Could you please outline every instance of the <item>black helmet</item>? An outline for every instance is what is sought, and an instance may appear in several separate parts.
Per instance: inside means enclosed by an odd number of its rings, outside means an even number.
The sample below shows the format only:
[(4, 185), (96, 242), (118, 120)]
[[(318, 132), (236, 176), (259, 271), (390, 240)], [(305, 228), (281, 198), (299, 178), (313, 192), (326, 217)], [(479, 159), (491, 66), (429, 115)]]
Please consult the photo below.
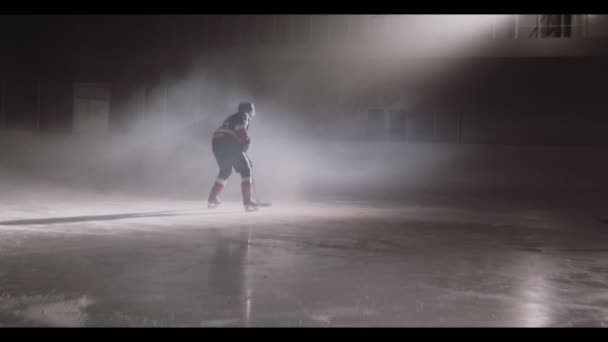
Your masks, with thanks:
[(239, 102), (238, 111), (241, 113), (255, 113), (255, 109), (253, 103), (249, 102), (241, 102), (240, 104)]

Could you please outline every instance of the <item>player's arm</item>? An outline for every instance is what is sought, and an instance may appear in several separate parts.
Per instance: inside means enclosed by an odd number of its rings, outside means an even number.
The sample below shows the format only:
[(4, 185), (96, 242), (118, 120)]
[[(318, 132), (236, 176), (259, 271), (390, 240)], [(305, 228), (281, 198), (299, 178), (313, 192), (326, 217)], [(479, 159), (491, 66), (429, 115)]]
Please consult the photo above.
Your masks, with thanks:
[(247, 123), (245, 122), (241, 124), (240, 124), (235, 127), (235, 131), (237, 140), (241, 145), (243, 151), (247, 151), (248, 148), (250, 144), (251, 140), (248, 134), (247, 127)]

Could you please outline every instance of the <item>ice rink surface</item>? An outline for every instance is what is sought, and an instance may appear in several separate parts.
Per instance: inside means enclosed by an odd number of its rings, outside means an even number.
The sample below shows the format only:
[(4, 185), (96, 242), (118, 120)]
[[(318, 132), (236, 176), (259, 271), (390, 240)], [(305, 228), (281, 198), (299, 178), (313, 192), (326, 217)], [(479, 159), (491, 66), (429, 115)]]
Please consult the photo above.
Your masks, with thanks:
[(459, 193), (412, 194), (396, 200), (327, 199), (323, 197), (281, 202), (255, 213), (246, 213), (234, 197), (215, 210), (207, 209), (203, 200), (141, 196), (112, 192), (96, 192), (32, 185), (36, 191), (23, 186), (6, 184), (0, 202), (0, 326), (322, 326), (608, 326), (608, 226), (598, 214), (600, 209), (584, 206), (576, 208), (550, 194), (511, 196), (488, 196)]

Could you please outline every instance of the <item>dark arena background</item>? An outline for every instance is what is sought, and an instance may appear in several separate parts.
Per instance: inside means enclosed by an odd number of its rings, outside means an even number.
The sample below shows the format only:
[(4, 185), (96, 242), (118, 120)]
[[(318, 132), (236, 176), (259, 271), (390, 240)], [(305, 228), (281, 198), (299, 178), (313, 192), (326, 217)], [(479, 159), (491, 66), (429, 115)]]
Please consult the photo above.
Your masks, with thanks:
[[(402, 327), (604, 327), (608, 325), (608, 95), (608, 16), (552, 15), (0, 15), (0, 259), (0, 327), (74, 327), (277, 327), (397, 326)], [(209, 209), (206, 200), (219, 171), (210, 146), (212, 134), (243, 100), (255, 103), (256, 113), (248, 130), (256, 199), (273, 204), (250, 213), (243, 209), (239, 174), (233, 173), (226, 184), (220, 207)]]

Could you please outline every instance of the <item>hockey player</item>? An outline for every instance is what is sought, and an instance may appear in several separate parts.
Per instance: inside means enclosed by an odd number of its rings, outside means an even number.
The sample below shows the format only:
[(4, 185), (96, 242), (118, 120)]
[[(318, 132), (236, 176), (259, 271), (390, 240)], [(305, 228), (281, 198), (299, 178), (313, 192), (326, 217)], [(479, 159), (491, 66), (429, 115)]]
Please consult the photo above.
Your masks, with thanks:
[(258, 210), (258, 203), (252, 200), (252, 186), (253, 188), (251, 173), (252, 163), (246, 153), (249, 147), (251, 141), (248, 132), (248, 128), (251, 121), (255, 114), (255, 109), (253, 104), (249, 102), (241, 102), (238, 106), (238, 112), (225, 119), (220, 127), (215, 130), (212, 140), (212, 150), (220, 170), (219, 174), (212, 187), (208, 200), (208, 208), (214, 208), (221, 203), (219, 196), (227, 181), (231, 174), (233, 169), (241, 175), (241, 187), (243, 203), (247, 211), (253, 211)]

